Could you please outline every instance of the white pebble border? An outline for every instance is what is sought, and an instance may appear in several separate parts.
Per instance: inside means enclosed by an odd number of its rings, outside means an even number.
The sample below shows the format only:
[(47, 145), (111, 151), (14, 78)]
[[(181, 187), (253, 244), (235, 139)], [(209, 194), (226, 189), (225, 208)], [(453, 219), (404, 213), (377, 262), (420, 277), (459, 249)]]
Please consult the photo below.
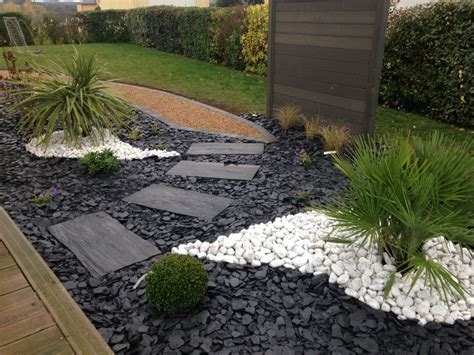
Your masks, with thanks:
[(257, 267), (263, 264), (268, 264), (272, 267), (283, 267), (297, 269), (301, 272), (317, 274), (325, 273), (329, 275), (329, 283), (336, 283), (344, 289), (346, 294), (356, 298), (375, 309), (395, 313), (399, 319), (417, 319), (422, 326), (430, 321), (452, 324), (458, 319), (470, 320), (474, 312), (474, 260), (466, 249), (462, 256), (457, 252), (459, 247), (441, 237), (426, 243), (425, 248), (428, 257), (441, 263), (457, 277), (471, 294), (467, 296), (467, 302), (462, 299), (453, 299), (447, 304), (441, 300), (437, 292), (424, 285), (424, 278), (420, 278), (409, 294), (411, 280), (407, 280), (398, 273), (390, 295), (384, 300), (383, 289), (391, 273), (396, 270), (387, 254), (383, 255), (384, 265), (376, 248), (370, 249), (353, 245), (331, 243), (324, 240), (332, 230), (331, 220), (325, 215), (315, 212), (309, 212), (278, 218), (273, 222), (254, 225), (238, 233), (231, 234), (227, 237), (221, 236), (213, 243), (198, 241), (173, 248), (172, 253), (186, 254), (215, 261), (221, 261), (244, 265), (249, 264)]
[(106, 133), (103, 141), (98, 145), (85, 136), (79, 139), (80, 143), (80, 147), (74, 147), (68, 144), (64, 140), (64, 136), (63, 131), (58, 131), (53, 133), (50, 143), (46, 150), (37, 144), (41, 140), (33, 139), (26, 146), (27, 151), (39, 157), (81, 158), (88, 153), (92, 152), (101, 151), (108, 148), (112, 151), (119, 160), (123, 160), (142, 159), (153, 156), (160, 158), (179, 156), (180, 155), (177, 151), (155, 150), (147, 149), (143, 150), (121, 141), (115, 136), (106, 131)]

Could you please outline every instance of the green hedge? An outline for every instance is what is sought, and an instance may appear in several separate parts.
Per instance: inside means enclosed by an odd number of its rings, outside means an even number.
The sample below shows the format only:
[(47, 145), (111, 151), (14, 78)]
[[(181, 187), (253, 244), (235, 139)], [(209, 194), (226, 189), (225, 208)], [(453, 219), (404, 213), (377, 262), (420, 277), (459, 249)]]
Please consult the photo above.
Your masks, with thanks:
[(432, 118), (449, 123), (466, 126), (474, 126), (474, 82), (473, 78), (474, 62), (474, 6), (466, 1), (460, 4), (448, 3), (439, 3), (395, 12), (391, 14), (386, 42), (383, 73), (380, 94), (381, 103), (394, 108), (401, 109), (426, 115)]
[(130, 41), (129, 29), (127, 25), (127, 10), (108, 10), (106, 11), (91, 11), (78, 14), (78, 16), (81, 22), (80, 26), (86, 31), (86, 41), (89, 42), (121, 43)]
[(17, 17), (20, 24), (20, 28), (21, 28), (24, 34), (26, 43), (30, 45), (34, 44), (34, 40), (33, 36), (28, 28), (31, 28), (30, 19), (21, 13), (11, 12), (0, 13), (0, 37), (6, 41), (8, 45), (12, 45), (10, 42), (7, 30), (4, 23), (3, 17)]
[[(86, 42), (127, 42), (172, 53), (181, 54), (188, 57), (225, 65), (241, 70), (246, 67), (249, 72), (262, 72), (262, 64), (258, 63), (260, 70), (254, 69), (252, 62), (246, 63), (247, 59), (242, 53), (244, 52), (242, 39), (246, 29), (246, 17), (254, 14), (245, 12), (242, 7), (221, 9), (209, 8), (184, 8), (165, 6), (154, 6), (123, 11), (112, 10), (84, 12), (80, 14), (82, 28), (86, 34)], [(263, 26), (260, 30), (265, 38), (267, 29)], [(267, 9), (259, 8), (259, 11), (266, 13)], [(263, 58), (266, 53), (256, 55)]]

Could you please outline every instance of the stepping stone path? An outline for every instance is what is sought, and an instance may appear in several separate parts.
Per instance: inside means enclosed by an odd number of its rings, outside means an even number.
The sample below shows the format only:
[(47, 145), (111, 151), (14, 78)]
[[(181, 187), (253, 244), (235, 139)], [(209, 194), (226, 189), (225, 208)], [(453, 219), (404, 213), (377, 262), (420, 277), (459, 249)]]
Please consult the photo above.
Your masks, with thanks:
[(192, 216), (207, 220), (211, 219), (217, 215), (230, 205), (234, 201), (231, 199), (172, 187), (164, 185), (152, 185), (144, 189), (123, 199), (124, 201), (148, 207), (185, 215)]
[[(61, 242), (70, 249), (94, 277), (100, 277), (108, 273), (147, 259), (160, 253), (159, 249), (127, 229), (119, 222), (104, 212), (100, 212), (92, 214), (84, 215), (72, 220), (49, 227), (49, 231)], [(176, 188), (161, 184), (153, 184), (123, 199), (127, 202), (151, 208), (210, 220), (216, 216), (232, 204), (233, 200), (228, 198)], [(256, 165), (239, 165), (210, 162), (181, 161), (166, 173), (169, 175), (192, 176), (198, 177), (243, 180), (252, 180), (260, 167)], [(193, 143), (188, 151), (187, 155), (224, 155), (228, 154), (249, 155), (263, 154), (264, 145), (253, 143)]]
[(264, 150), (264, 144), (260, 143), (193, 143), (185, 154), (190, 155), (225, 155), (229, 154), (244, 155), (258, 155), (263, 154)]
[(240, 165), (219, 163), (207, 162), (181, 161), (165, 174), (170, 175), (177, 175), (185, 177), (189, 176), (211, 178), (225, 179), (238, 180), (252, 180), (259, 168), (259, 166), (253, 165)]
[(124, 267), (149, 258), (160, 253), (160, 250), (150, 243), (146, 241), (127, 229), (119, 222), (104, 212), (100, 212), (92, 214), (84, 215), (72, 220), (49, 227), (49, 231), (61, 242), (72, 251), (81, 262), (90, 272), (95, 277), (100, 277), (109, 272), (118, 270)]

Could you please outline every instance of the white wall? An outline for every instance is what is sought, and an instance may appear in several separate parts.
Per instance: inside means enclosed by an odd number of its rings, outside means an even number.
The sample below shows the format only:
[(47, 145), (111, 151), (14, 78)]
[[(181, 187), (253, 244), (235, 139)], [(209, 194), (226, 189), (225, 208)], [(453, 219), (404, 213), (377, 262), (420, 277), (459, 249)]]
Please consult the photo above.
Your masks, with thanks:
[(404, 8), (418, 5), (422, 4), (426, 4), (431, 2), (435, 2), (437, 0), (399, 0), (396, 6), (396, 8)]
[(171, 5), (175, 6), (182, 7), (196, 6), (196, 0), (150, 0), (149, 2), (150, 6), (161, 5)]

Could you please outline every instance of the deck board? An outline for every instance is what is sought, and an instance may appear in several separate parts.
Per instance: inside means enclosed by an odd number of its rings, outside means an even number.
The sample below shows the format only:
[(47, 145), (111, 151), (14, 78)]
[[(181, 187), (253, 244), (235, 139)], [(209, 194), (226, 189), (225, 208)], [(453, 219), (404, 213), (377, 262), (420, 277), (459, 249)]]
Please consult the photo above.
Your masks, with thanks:
[(53, 273), (4, 210), (0, 206), (0, 354), (112, 354), (111, 350)]

